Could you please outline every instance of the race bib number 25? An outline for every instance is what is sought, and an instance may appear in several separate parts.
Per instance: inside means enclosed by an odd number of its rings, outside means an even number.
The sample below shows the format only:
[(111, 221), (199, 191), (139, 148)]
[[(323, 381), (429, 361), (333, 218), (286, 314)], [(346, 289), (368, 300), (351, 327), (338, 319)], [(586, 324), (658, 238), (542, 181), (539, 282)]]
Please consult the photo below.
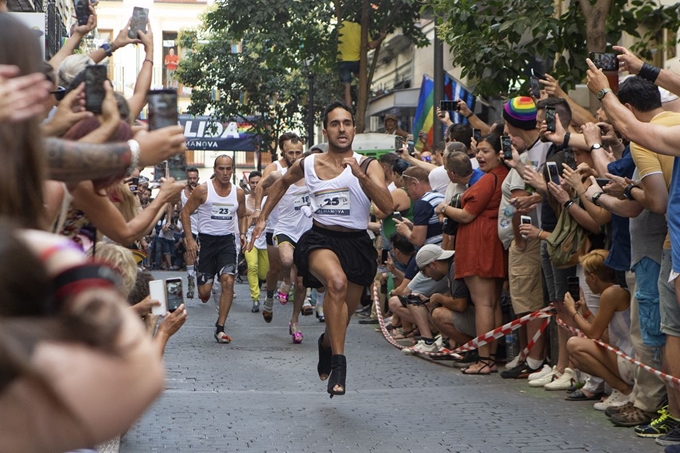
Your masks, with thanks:
[(321, 191), (314, 194), (317, 207), (316, 214), (329, 215), (333, 215), (350, 216), (350, 196), (349, 189), (335, 189), (331, 191)]

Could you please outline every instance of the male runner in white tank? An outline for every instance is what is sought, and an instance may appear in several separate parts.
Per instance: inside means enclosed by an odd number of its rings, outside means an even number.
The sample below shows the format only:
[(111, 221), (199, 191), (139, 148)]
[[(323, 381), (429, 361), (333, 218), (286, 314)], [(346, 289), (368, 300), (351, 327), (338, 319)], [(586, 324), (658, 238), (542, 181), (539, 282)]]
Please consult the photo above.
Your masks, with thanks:
[(377, 268), (377, 253), (367, 233), (371, 199), (383, 213), (392, 210), (392, 200), (385, 183), (384, 173), (379, 163), (351, 151), (355, 132), (354, 119), (348, 106), (337, 101), (327, 107), (323, 116), (324, 135), (328, 140), (329, 148), (326, 154), (313, 154), (293, 164), (287, 173), (269, 188), (269, 195), (252, 237), (257, 238), (264, 230), (267, 217), (291, 185), (304, 178), (310, 193), (313, 227), (300, 238), (294, 254), (295, 263), (307, 287), (325, 287), (327, 291), (324, 303), (327, 330), (319, 339), (319, 361), (317, 370), (322, 380), (329, 380), (327, 390), (331, 396), (345, 394), (346, 361), (344, 354), (345, 337), (350, 314), (355, 311), (365, 287), (372, 284)]
[(223, 154), (216, 158), (214, 165), (214, 175), (212, 179), (198, 186), (192, 193), (180, 217), (184, 227), (187, 253), (195, 258), (198, 246), (191, 233), (190, 215), (197, 209), (199, 214), (199, 232), (198, 239), (201, 244), (197, 271), (198, 291), (199, 297), (204, 303), (210, 298), (214, 277), (217, 273), (222, 290), (219, 303), (219, 314), (214, 337), (218, 343), (230, 343), (231, 339), (223, 330), (234, 296), (233, 289), (234, 279), (237, 269), (237, 258), (238, 254), (236, 240), (240, 240), (241, 247), (245, 247), (246, 215), (245, 195), (243, 190), (231, 183), (234, 168), (232, 158)]

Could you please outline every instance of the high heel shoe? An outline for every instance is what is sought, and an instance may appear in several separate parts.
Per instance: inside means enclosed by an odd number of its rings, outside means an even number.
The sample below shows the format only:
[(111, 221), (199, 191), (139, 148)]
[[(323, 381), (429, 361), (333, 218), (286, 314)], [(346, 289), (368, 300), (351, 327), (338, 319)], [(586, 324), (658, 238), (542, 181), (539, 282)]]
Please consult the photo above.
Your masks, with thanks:
[(329, 380), (327, 390), (331, 398), (336, 395), (345, 395), (346, 367), (346, 356), (337, 354), (332, 356), (331, 367), (332, 369)]
[(292, 340), (294, 344), (301, 344), (303, 340), (303, 335), (299, 328), (299, 324), (297, 323), (289, 323), (289, 333), (292, 337)]
[(319, 358), (318, 362), (317, 369), (319, 376), (322, 381), (326, 380), (330, 376), (332, 369), (332, 351), (330, 347), (324, 347), (323, 345), (324, 337), (325, 333), (322, 333), (318, 340), (318, 348)]

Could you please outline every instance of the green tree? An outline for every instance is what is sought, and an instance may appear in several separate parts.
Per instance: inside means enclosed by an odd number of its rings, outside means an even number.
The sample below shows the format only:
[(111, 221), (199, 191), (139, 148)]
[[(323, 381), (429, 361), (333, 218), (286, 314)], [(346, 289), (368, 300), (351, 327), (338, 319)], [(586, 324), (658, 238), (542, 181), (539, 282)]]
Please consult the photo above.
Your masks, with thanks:
[[(256, 118), (253, 124), (264, 143), (271, 143), (280, 132), (293, 128), (303, 129), (307, 116), (308, 75), (313, 74), (315, 86), (315, 112), (317, 121), (324, 106), (333, 100), (341, 98), (341, 88), (336, 70), (337, 48), (337, 16), (344, 17), (363, 8), (370, 14), (366, 27), (371, 33), (380, 30), (391, 32), (399, 27), (420, 46), (428, 41), (415, 24), (419, 16), (420, 5), (414, 0), (382, 0), (377, 4), (372, 4), (367, 0), (350, 0), (334, 3), (326, 1), (223, 0), (204, 16), (201, 30), (181, 33), (183, 48), (191, 50), (181, 63), (177, 74), (183, 84), (193, 87), (190, 112), (196, 114), (208, 113), (218, 118), (249, 116)], [(361, 84), (357, 104), (357, 127), (362, 132), (372, 71), (368, 74), (368, 66), (364, 63), (365, 86)], [(232, 44), (240, 44), (240, 52), (232, 52)], [(375, 50), (374, 57), (376, 61), (379, 49)]]
[(476, 84), (475, 93), (488, 96), (514, 95), (521, 89), (524, 93), (528, 92), (528, 77), (527, 68), (531, 59), (556, 60), (552, 72), (565, 88), (571, 88), (583, 80), (587, 67), (585, 62), (588, 52), (605, 50), (618, 42), (623, 31), (640, 39), (633, 50), (647, 56), (664, 44), (661, 33), (664, 29), (676, 31), (680, 26), (678, 15), (680, 4), (662, 8), (653, 0), (569, 0), (559, 3), (548, 0), (488, 0), (481, 2), (474, 0), (428, 0), (428, 4), (442, 21), (438, 29), (443, 40), (450, 44), (453, 64), (462, 68), (462, 75), (470, 77)]

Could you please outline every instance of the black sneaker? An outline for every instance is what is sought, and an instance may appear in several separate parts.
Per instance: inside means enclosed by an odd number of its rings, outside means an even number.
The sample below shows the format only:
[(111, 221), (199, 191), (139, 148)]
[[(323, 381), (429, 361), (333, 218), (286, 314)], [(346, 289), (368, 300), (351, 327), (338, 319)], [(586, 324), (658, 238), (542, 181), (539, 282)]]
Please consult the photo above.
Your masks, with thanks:
[(665, 446), (674, 445), (680, 443), (680, 426), (675, 425), (677, 426), (666, 434), (660, 437), (656, 438), (655, 442), (660, 445)]
[(533, 369), (525, 362), (520, 364), (514, 368), (501, 372), (501, 377), (505, 379), (526, 379), (531, 374), (541, 369), (543, 365), (542, 363), (537, 369)]

